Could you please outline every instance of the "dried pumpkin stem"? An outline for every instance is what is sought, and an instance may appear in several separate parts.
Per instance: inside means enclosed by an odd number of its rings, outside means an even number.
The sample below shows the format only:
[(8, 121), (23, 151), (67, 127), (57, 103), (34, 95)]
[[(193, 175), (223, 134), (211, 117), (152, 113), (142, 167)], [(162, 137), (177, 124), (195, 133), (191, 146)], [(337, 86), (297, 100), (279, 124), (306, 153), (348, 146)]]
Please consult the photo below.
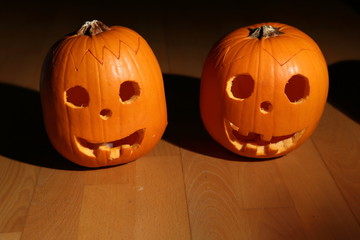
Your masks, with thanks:
[(263, 25), (263, 26), (256, 28), (249, 28), (250, 33), (249, 33), (248, 37), (255, 38), (253, 39), (258, 38), (259, 40), (263, 38), (267, 38), (279, 36), (279, 35), (284, 34), (284, 33), (280, 31), (280, 28), (277, 28), (270, 25)]
[(100, 21), (96, 20), (92, 20), (94, 21), (86, 21), (80, 29), (78, 30), (77, 35), (80, 36), (85, 35), (94, 36), (102, 32), (109, 30), (110, 28)]

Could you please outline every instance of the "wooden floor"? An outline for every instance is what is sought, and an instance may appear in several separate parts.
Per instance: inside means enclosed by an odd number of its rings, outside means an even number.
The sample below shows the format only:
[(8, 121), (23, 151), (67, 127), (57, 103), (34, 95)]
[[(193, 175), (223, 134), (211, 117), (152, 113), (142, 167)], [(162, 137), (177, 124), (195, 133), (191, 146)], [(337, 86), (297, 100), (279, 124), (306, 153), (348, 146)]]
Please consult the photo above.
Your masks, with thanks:
[[(360, 22), (360, 10), (351, 5), (352, 1), (292, 1), (254, 1), (250, 3), (235, 1), (192, 3), (186, 1), (164, 5), (141, 2), (124, 4), (90, 0), (81, 4), (51, 3), (3, 4), (0, 9), (0, 111), (0, 240), (58, 240), (163, 239), (170, 240), (205, 239), (360, 239), (360, 139), (359, 112)], [(169, 124), (161, 142), (146, 156), (128, 164), (110, 168), (89, 170), (72, 164), (57, 154), (48, 141), (42, 125), (38, 91), (41, 64), (50, 46), (66, 34), (78, 29), (85, 21), (97, 19), (109, 25), (122, 25), (132, 28), (141, 34), (153, 48), (163, 70), (168, 104)], [(199, 78), (204, 60), (210, 48), (221, 36), (239, 27), (266, 21), (278, 21), (298, 27), (315, 39), (323, 51), (329, 67), (331, 91), (323, 117), (315, 133), (304, 145), (284, 157), (265, 161), (252, 161), (235, 155), (216, 144), (205, 131), (200, 120), (198, 109)]]

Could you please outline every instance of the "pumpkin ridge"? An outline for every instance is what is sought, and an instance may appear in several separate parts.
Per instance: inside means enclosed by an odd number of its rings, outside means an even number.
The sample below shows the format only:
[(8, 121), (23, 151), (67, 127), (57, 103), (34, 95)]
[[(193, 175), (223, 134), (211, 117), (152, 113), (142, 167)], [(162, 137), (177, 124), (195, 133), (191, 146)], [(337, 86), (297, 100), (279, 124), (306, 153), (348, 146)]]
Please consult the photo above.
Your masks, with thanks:
[[(117, 52), (116, 54), (116, 52), (112, 50), (108, 47), (106, 46), (110, 46), (109, 45), (106, 40), (106, 38), (105, 38), (100, 34), (99, 36), (102, 40), (104, 44), (104, 46), (102, 48), (102, 60), (104, 57), (104, 52), (106, 48), (112, 55), (114, 55), (118, 60), (120, 57), (120, 46), (119, 48)], [(118, 44), (120, 45), (120, 43)]]
[(55, 62), (58, 57), (58, 56), (62, 51), (62, 50), (66, 45), (65, 43), (61, 43), (52, 51), (51, 56), (52, 54), (51, 61), (52, 66), (53, 66)]
[[(223, 62), (220, 66), (224, 68), (225, 67), (233, 63), (234, 62), (238, 61), (244, 58), (245, 56), (246, 58), (246, 55), (242, 55), (244, 56), (241, 56), (237, 58), (236, 58), (230, 62), (226, 63), (224, 63), (225, 61), (224, 59)], [(224, 57), (225, 59), (225, 56)]]
[(121, 46), (121, 44), (124, 44), (129, 48), (135, 53), (136, 56), (140, 48), (140, 45), (141, 39), (142, 38), (138, 37), (138, 42), (137, 47), (138, 48), (134, 49), (125, 42), (120, 40), (119, 39), (120, 43), (119, 45)]
[[(226, 62), (226, 61), (225, 57), (229, 54), (231, 53), (230, 48), (229, 46), (227, 51), (225, 55), (222, 58), (221, 66), (224, 67), (233, 63), (234, 62), (239, 60), (247, 56), (248, 55), (243, 55), (231, 60), (231, 62)], [(236, 43), (241, 46), (237, 46), (237, 49), (235, 54), (233, 55), (236, 56), (237, 56), (240, 51), (246, 46), (250, 43), (253, 42), (252, 39), (248, 40), (244, 39), (244, 41), (239, 42), (241, 43)], [(220, 52), (222, 52), (221, 49)]]
[[(226, 57), (230, 50), (230, 47), (227, 47), (223, 55), (224, 56), (220, 56), (220, 60), (215, 64), (216, 66), (221, 65), (219, 66), (224, 67), (224, 62)], [(221, 51), (217, 52), (216, 54), (220, 55), (221, 53)]]
[[(65, 54), (65, 63), (67, 67), (71, 58), (72, 62), (73, 64), (73, 59), (70, 54)], [(71, 131), (69, 130), (65, 133), (67, 133), (66, 139), (67, 137), (67, 142), (69, 142), (71, 140), (72, 136)], [(69, 144), (71, 152), (71, 154), (75, 154), (76, 153), (75, 148), (72, 144)], [(66, 75), (66, 72), (62, 71), (61, 74), (62, 74), (61, 79), (65, 79)], [(63, 83), (62, 89), (66, 89), (66, 83), (64, 80)], [(66, 112), (68, 116), (69, 115), (70, 109), (68, 108), (66, 108)], [(62, 49), (59, 49), (57, 56), (57, 58), (61, 51), (62, 53)], [(74, 42), (75, 41), (70, 41), (71, 47), (73, 46)], [(67, 43), (63, 44), (64, 48), (65, 48), (67, 44), (65, 44)], [(55, 59), (53, 62), (54, 65), (55, 61)]]

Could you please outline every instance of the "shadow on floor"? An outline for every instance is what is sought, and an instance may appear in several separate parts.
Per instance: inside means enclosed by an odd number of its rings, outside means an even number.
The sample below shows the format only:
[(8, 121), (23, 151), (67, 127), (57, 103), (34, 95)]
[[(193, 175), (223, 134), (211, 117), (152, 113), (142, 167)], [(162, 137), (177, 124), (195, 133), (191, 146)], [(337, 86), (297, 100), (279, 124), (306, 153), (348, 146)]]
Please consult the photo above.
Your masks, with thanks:
[(242, 157), (236, 155), (223, 147), (212, 139), (204, 127), (201, 119), (199, 105), (200, 80), (201, 79), (177, 75), (163, 74), (166, 95), (168, 114), (168, 125), (164, 135), (163, 139), (187, 150), (212, 157), (216, 157), (227, 160), (240, 161), (254, 161), (251, 159)]
[(360, 60), (354, 60), (352, 61), (344, 61), (332, 64), (328, 67), (329, 71), (329, 91), (328, 102), (355, 121), (360, 123), (360, 76), (359, 72), (360, 66)]
[[(67, 170), (89, 170), (89, 168), (79, 166), (63, 158), (51, 145), (46, 134), (43, 124), (39, 93), (29, 89), (0, 82), (0, 106), (2, 113), (0, 120), (0, 155), (22, 162), (43, 167)], [(162, 139), (187, 150), (213, 157), (229, 160), (240, 161), (252, 161), (254, 160), (235, 155), (214, 141), (206, 131), (201, 121), (199, 103), (200, 79), (177, 75), (163, 74), (166, 94), (168, 113), (168, 125)], [(360, 113), (358, 92), (360, 88), (360, 80), (357, 72), (360, 67), (360, 61), (344, 61), (329, 66), (330, 89), (328, 101), (337, 108), (356, 121), (360, 123)]]
[(87, 170), (89, 169), (77, 165), (65, 159), (53, 148), (48, 139), (44, 127), (42, 117), (39, 92), (21, 87), (3, 83), (0, 83), (0, 108), (2, 112), (2, 116), (0, 119), (0, 130), (1, 134), (0, 143), (0, 155), (22, 162), (38, 166), (56, 169), (71, 170)]
[[(54, 149), (49, 140), (45, 131), (43, 123), (39, 93), (36, 91), (4, 83), (0, 83), (0, 107), (3, 112), (3, 116), (0, 120), (0, 131), (2, 135), (0, 142), (0, 155), (22, 162), (38, 166), (49, 168), (67, 170), (92, 170), (88, 168), (79, 166), (65, 159)], [(205, 155), (232, 161), (254, 161), (253, 159), (242, 157), (235, 154), (226, 149), (212, 139), (205, 129), (200, 116), (199, 101), (200, 79), (177, 75), (163, 74), (168, 112), (168, 125), (163, 137), (163, 140), (170, 142), (186, 150)]]
[[(4, 156), (11, 159), (25, 163), (42, 167), (64, 170), (92, 170), (91, 168), (81, 167), (69, 161), (60, 155), (52, 146), (47, 136), (43, 123), (39, 92), (10, 84), (0, 83), (0, 108), (2, 111), (2, 116), (0, 119), (0, 130), (1, 134), (0, 143), (0, 155)], [(162, 139), (171, 142), (183, 148), (199, 153), (231, 160), (239, 160), (239, 158), (219, 145), (211, 139), (203, 127), (199, 113), (198, 99), (199, 91), (199, 79), (173, 75), (165, 75), (164, 79), (167, 95), (169, 122), (167, 129)]]

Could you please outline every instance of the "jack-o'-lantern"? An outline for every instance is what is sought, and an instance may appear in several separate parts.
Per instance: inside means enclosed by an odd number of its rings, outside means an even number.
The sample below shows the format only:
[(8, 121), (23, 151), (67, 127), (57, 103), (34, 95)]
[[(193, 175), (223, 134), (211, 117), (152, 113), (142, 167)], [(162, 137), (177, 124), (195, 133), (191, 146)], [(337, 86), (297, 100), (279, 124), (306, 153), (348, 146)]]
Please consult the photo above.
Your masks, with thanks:
[(207, 130), (214, 139), (226, 148), (239, 155), (254, 158), (270, 158), (284, 155), (302, 144), (314, 131), (322, 115), (328, 92), (328, 77), (327, 66), (322, 53), (317, 45), (308, 35), (293, 27), (278, 23), (262, 23), (238, 29), (230, 33), (220, 40), (211, 50), (204, 65), (200, 88), (200, 109), (203, 122)]
[(44, 120), (47, 133), (52, 144), (64, 157), (77, 164), (89, 167), (97, 167), (121, 164), (134, 160), (148, 153), (160, 140), (167, 124), (167, 118), (165, 96), (161, 71), (156, 58), (146, 41), (136, 32), (125, 27), (118, 26), (108, 27), (99, 21), (95, 20), (85, 23), (75, 35), (66, 37), (55, 46), (44, 63), (40, 89)]

